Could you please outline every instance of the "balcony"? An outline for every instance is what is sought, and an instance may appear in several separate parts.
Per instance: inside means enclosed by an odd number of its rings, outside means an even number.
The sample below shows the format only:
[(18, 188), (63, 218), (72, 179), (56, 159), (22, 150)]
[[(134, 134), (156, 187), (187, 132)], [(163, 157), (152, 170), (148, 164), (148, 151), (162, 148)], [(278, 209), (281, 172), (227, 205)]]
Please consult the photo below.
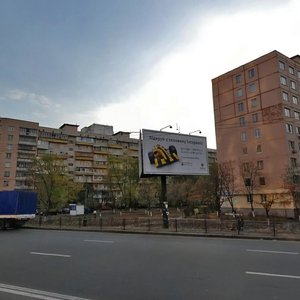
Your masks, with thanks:
[(92, 161), (94, 160), (94, 156), (93, 153), (84, 152), (80, 152), (76, 151), (75, 154), (75, 160), (79, 160)]
[(108, 147), (112, 149), (122, 149), (124, 148), (120, 145), (116, 144), (108, 144)]
[(19, 140), (18, 144), (21, 145), (26, 145), (35, 146), (37, 145), (37, 141), (36, 139), (32, 140), (34, 139), (19, 139)]
[(23, 136), (36, 137), (38, 136), (38, 130), (34, 129), (31, 129), (21, 128), (19, 134), (19, 136)]

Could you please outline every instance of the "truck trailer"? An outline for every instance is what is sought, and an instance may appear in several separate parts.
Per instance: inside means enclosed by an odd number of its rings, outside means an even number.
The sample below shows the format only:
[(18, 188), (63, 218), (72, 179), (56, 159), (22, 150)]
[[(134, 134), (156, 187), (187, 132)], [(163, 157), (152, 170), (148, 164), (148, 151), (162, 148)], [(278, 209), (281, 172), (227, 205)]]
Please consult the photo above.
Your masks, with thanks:
[(0, 228), (4, 229), (9, 228), (15, 228), (20, 227), (26, 222), (31, 219), (35, 218), (37, 206), (37, 192), (21, 191), (14, 190), (12, 191), (0, 191)]

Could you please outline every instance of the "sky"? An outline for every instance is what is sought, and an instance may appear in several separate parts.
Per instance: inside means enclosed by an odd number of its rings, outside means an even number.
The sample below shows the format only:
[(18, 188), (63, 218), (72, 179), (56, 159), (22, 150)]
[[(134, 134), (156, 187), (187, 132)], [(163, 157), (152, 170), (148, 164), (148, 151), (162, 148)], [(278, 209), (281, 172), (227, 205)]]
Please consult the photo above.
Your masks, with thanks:
[(113, 126), (114, 132), (121, 131), (138, 132), (141, 128), (159, 130), (168, 125), (167, 131), (188, 134), (200, 130), (202, 136), (206, 136), (209, 148), (216, 148), (211, 79), (272, 51), (276, 50), (289, 57), (299, 54), (300, 1), (296, 0), (101, 0), (0, 0), (0, 117), (20, 119), (37, 122), (42, 126), (58, 128), (65, 123), (76, 124), (81, 128), (95, 123)]

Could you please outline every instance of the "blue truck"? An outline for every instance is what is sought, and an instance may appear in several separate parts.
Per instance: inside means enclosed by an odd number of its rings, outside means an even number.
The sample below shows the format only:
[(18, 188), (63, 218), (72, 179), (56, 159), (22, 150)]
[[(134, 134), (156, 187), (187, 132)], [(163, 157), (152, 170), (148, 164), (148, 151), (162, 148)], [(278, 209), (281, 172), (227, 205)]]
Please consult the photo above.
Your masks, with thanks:
[(34, 218), (36, 214), (37, 204), (37, 192), (21, 191), (14, 190), (12, 191), (0, 191), (0, 228), (4, 229), (9, 228), (15, 228), (20, 227), (27, 221)]

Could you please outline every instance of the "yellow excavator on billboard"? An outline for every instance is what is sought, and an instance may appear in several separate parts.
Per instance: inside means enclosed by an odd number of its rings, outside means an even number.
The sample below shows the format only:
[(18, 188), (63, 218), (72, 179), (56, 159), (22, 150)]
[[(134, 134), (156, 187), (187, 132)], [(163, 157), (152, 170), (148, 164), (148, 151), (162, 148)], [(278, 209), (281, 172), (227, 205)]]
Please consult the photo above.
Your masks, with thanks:
[(168, 150), (163, 146), (162, 146), (158, 144), (153, 147), (152, 151), (148, 153), (148, 157), (151, 164), (154, 164), (156, 168), (159, 168), (173, 163), (179, 161), (179, 157), (177, 153), (177, 150), (175, 146), (171, 145)]

